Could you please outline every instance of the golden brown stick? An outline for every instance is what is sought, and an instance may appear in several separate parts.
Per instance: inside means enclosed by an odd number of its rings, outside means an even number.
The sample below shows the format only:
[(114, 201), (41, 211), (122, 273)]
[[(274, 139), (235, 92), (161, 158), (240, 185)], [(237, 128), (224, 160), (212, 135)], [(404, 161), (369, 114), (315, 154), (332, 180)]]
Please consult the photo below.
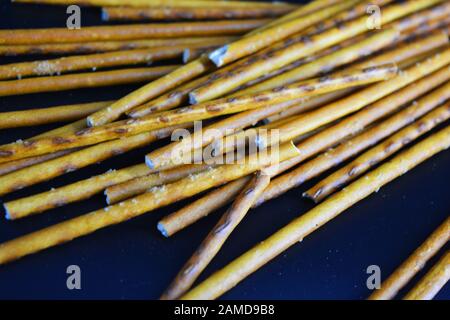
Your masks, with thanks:
[(116, 51), (173, 46), (183, 46), (188, 49), (191, 45), (207, 44), (210, 45), (219, 45), (228, 43), (236, 39), (236, 37), (227, 37), (204, 37), (182, 38), (160, 39), (138, 40), (108, 41), (93, 42), (71, 43), (38, 44), (24, 45), (0, 45), (0, 55), (8, 56), (46, 54), (44, 55), (55, 54), (61, 55), (66, 54), (83, 54)]
[(397, 178), (437, 153), (450, 147), (450, 127), (448, 127), (412, 147), (370, 173), (356, 181), (344, 190), (334, 195), (308, 212), (302, 215), (239, 257), (195, 287), (181, 298), (186, 300), (207, 299), (213, 299), (218, 297), (235, 286), (249, 275), (292, 246), (333, 219), (359, 201), (365, 198), (391, 181)]
[[(111, 140), (169, 126), (200, 120), (262, 107), (270, 103), (277, 103), (307, 96), (311, 96), (386, 79), (395, 75), (397, 71), (396, 65), (387, 65), (380, 67), (360, 70), (350, 73), (344, 73), (322, 79), (315, 79), (252, 95), (229, 99), (223, 99), (177, 110), (164, 112), (137, 119), (120, 121), (108, 125), (90, 128), (73, 134), (62, 135), (58, 137), (44, 138), (19, 142), (0, 147), (0, 163), (66, 149), (94, 144), (99, 142)], [(152, 163), (149, 158), (148, 164), (151, 168)]]
[[(382, 161), (436, 126), (450, 118), (450, 103), (447, 103), (422, 118), (415, 123), (405, 128), (371, 149), (359, 156), (349, 164), (338, 170), (326, 178), (304, 193), (305, 196), (315, 201), (316, 203), (321, 201), (351, 181), (355, 179), (369, 170), (374, 166)], [(450, 90), (450, 85), (446, 87)]]
[[(293, 69), (278, 76), (269, 79), (263, 82), (240, 91), (237, 93), (240, 95), (248, 94), (271, 89), (278, 86), (284, 85), (303, 80), (322, 74), (328, 73), (338, 67), (362, 58), (385, 47), (394, 42), (398, 35), (397, 31), (393, 29), (388, 29), (381, 32), (376, 33), (362, 41), (356, 43), (306, 64)], [(446, 37), (444, 41), (448, 41)]]
[(74, 151), (69, 149), (70, 150), (65, 150), (61, 151), (40, 156), (32, 157), (14, 161), (4, 163), (0, 164), (0, 176), (34, 165), (50, 160), (51, 160), (69, 153)]
[[(179, 66), (161, 66), (159, 67), (137, 68), (97, 72), (93, 72), (55, 76), (23, 79), (19, 80), (0, 81), (0, 96), (22, 95), (27, 94), (43, 92), (50, 92), (86, 88), (90, 88), (123, 84), (128, 84), (145, 82), (166, 75), (177, 68)], [(96, 110), (103, 110), (103, 107)]]
[[(406, 103), (418, 97), (439, 85), (450, 79), (449, 69), (446, 67), (379, 101), (337, 124), (318, 133), (297, 144), (301, 155), (281, 163), (277, 169), (277, 174), (284, 172), (328, 147), (332, 146), (341, 140), (358, 132), (371, 123), (394, 111)], [(278, 196), (301, 183), (325, 171), (338, 164), (338, 159), (343, 161), (387, 136), (397, 129), (415, 119), (413, 114), (405, 110), (400, 116), (393, 116), (400, 121), (390, 121), (393, 125), (389, 128), (385, 126), (380, 126), (361, 135), (362, 139), (357, 137), (351, 143), (344, 144), (342, 147), (321, 155), (290, 172), (273, 180), (255, 205), (259, 205), (264, 202)], [(202, 198), (197, 201), (198, 206), (192, 212), (182, 209), (174, 215), (172, 220), (169, 215), (164, 227), (174, 233), (220, 207), (220, 203), (224, 203), (231, 200), (225, 192), (219, 199), (213, 197), (205, 196), (205, 203), (217, 201), (218, 206), (203, 206)], [(416, 118), (440, 103), (442, 94), (447, 94), (444, 88), (423, 101), (423, 107), (418, 109), (413, 106), (411, 110), (416, 110)], [(239, 192), (238, 186), (236, 189), (229, 189), (229, 191)], [(183, 220), (189, 221), (185, 226)], [(412, 119), (404, 118), (412, 115)], [(196, 214), (197, 210), (202, 214)], [(219, 189), (217, 194), (221, 194)], [(220, 189), (228, 188), (225, 186)]]
[(205, 217), (210, 213), (224, 206), (229, 203), (240, 193), (243, 188), (249, 181), (251, 177), (244, 177), (233, 181), (223, 186), (212, 191), (205, 196), (191, 203), (179, 210), (165, 217), (158, 222), (157, 228), (165, 237), (169, 237), (204, 217)]
[(85, 103), (80, 104), (68, 105), (54, 107), (30, 109), (20, 111), (4, 112), (0, 113), (0, 129), (22, 127), (29, 126), (33, 126), (51, 123), (67, 121), (80, 119), (112, 103), (114, 101), (105, 101), (101, 102)]
[(270, 181), (270, 176), (262, 173), (258, 172), (245, 187), (235, 200), (230, 208), (222, 217), (203, 241), (196, 251), (186, 263), (173, 281), (165, 291), (160, 300), (170, 300), (177, 299), (189, 289), (201, 273), (215, 256), (236, 227), (245, 216), (250, 209), (253, 203), (264, 190)]
[(113, 185), (118, 184), (136, 177), (146, 175), (151, 173), (150, 169), (144, 164), (137, 165), (118, 170), (110, 170), (102, 174), (45, 192), (5, 203), (14, 213), (14, 219), (22, 218), (30, 215), (39, 213), (82, 200), (87, 199), (103, 191), (107, 188)]
[[(111, 141), (80, 150), (58, 158), (26, 168), (20, 170), (0, 177), (0, 196), (50, 179), (63, 174), (74, 171), (89, 165), (126, 152), (149, 144), (157, 140), (170, 136), (177, 127), (169, 127), (164, 129), (143, 133), (138, 135)], [(11, 216), (15, 216), (13, 210), (11, 210)]]
[[(230, 6), (230, 2), (226, 1), (219, 1), (209, 2), (212, 0), (128, 0), (126, 3), (127, 6), (138, 7), (162, 7), (166, 6), (173, 7), (200, 7), (209, 5), (213, 5), (217, 7), (226, 7)], [(72, 1), (64, 0), (14, 0), (15, 2), (30, 3), (55, 4), (63, 5), (78, 4), (88, 6), (123, 6), (125, 1), (117, 0), (70, 0)], [(271, 7), (280, 5), (281, 6), (287, 6), (287, 4), (266, 2), (260, 1), (239, 1), (235, 2), (231, 2), (234, 6), (246, 8), (249, 7)]]
[(102, 9), (102, 19), (106, 21), (123, 20), (135, 21), (138, 20), (206, 20), (229, 19), (245, 19), (268, 18), (277, 17), (292, 11), (292, 7), (286, 6), (276, 6), (264, 8), (260, 8), (256, 7), (252, 8), (233, 7), (233, 3), (230, 3), (229, 7), (214, 7), (214, 4), (203, 7), (154, 7), (144, 8), (122, 7), (107, 7)]
[(66, 28), (32, 29), (0, 30), (0, 45), (35, 44), (64, 43), (74, 43), (98, 41), (124, 40), (160, 38), (171, 38), (203, 36), (220, 36), (240, 34), (247, 32), (267, 23), (270, 20), (264, 19), (253, 19), (249, 20), (216, 21), (210, 22), (197, 22), (141, 24), (110, 26), (104, 26), (86, 27), (76, 30), (70, 30)]
[[(190, 93), (191, 101), (196, 102), (206, 101), (225, 94), (245, 83), (278, 68), (282, 67), (296, 60), (317, 52), (338, 43), (361, 34), (367, 32), (367, 17), (361, 17), (337, 27), (327, 30), (322, 33), (311, 36), (299, 36), (288, 39), (288, 44), (281, 42), (260, 52), (256, 56), (242, 59), (233, 70), (232, 74), (220, 70), (215, 73), (217, 79), (199, 87)], [(402, 4), (395, 4), (383, 9), (382, 22), (384, 24), (399, 19), (409, 14), (441, 2), (441, 0), (435, 0), (429, 1), (420, 0), (412, 2), (406, 2)], [(394, 28), (401, 31), (400, 24), (395, 24)]]
[(209, 61), (204, 56), (175, 70), (167, 75), (144, 86), (120, 99), (115, 103), (108, 107), (93, 114), (86, 119), (89, 126), (97, 126), (106, 124), (117, 119), (125, 112), (144, 103), (150, 99), (162, 94), (212, 69), (213, 68)]
[(209, 58), (219, 67), (223, 66), (229, 63), (237, 60), (241, 58), (252, 54), (274, 43), (282, 40), (292, 35), (301, 31), (306, 28), (326, 19), (331, 17), (339, 12), (350, 8), (361, 0), (351, 0), (342, 2), (312, 13), (281, 24), (274, 28), (270, 28), (246, 37), (229, 44), (210, 53)]
[(183, 51), (182, 60), (185, 64), (193, 61), (201, 57), (204, 53), (208, 52), (217, 48), (219, 46), (210, 46), (212, 47), (198, 48), (188, 48)]
[(277, 19), (249, 33), (250, 36), (261, 32), (265, 30), (284, 23), (288, 21), (293, 20), (299, 17), (307, 15), (324, 8), (328, 7), (337, 3), (342, 0), (324, 0), (322, 1), (313, 1), (307, 4), (300, 7), (292, 12)]
[(268, 146), (272, 143), (279, 143), (278, 141), (287, 141), (295, 137), (361, 109), (365, 106), (392, 93), (425, 76), (441, 68), (449, 63), (450, 53), (450, 49), (447, 49), (409, 68), (402, 71), (397, 77), (368, 87), (344, 99), (335, 102), (323, 108), (312, 111), (307, 114), (298, 116), (298, 119), (279, 127), (279, 131), (278, 140), (273, 142), (269, 141), (266, 136), (258, 136), (257, 140), (260, 146)]
[(192, 164), (169, 170), (162, 171), (143, 176), (138, 177), (110, 187), (105, 190), (106, 199), (107, 205), (113, 204), (140, 194), (144, 193), (152, 187), (174, 182), (192, 174), (195, 174), (213, 167), (207, 164), (202, 164), (198, 165)]
[(368, 299), (373, 300), (389, 300), (394, 298), (398, 294), (399, 290), (405, 286), (422, 268), (430, 258), (434, 256), (450, 239), (450, 218), (447, 218), (401, 265), (383, 282), (380, 288), (374, 291)]
[(44, 76), (59, 75), (62, 73), (91, 69), (94, 71), (98, 69), (109, 67), (142, 64), (147, 64), (153, 61), (164, 59), (169, 59), (178, 57), (183, 54), (185, 47), (183, 46), (172, 47), (141, 49), (93, 54), (89, 55), (72, 56), (48, 60), (44, 60), (29, 62), (24, 62), (2, 65), (0, 67), (0, 80), (17, 78), (21, 79), (28, 76)]
[(450, 279), (450, 251), (447, 250), (442, 257), (422, 279), (405, 295), (404, 300), (432, 300), (437, 294), (446, 284)]
[(260, 154), (246, 159), (243, 164), (232, 164), (218, 167), (178, 181), (153, 190), (142, 195), (113, 206), (92, 212), (7, 242), (0, 245), (0, 265), (24, 256), (88, 234), (105, 227), (116, 224), (169, 204), (189, 197), (219, 185), (262, 169), (268, 165), (285, 160), (298, 154), (298, 150), (290, 143)]

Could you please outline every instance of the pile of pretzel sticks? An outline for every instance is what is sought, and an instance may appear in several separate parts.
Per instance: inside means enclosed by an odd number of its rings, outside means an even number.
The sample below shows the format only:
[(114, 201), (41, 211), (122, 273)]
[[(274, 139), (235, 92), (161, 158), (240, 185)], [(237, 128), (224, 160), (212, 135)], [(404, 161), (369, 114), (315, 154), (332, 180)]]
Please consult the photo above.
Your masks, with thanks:
[[(154, 80), (118, 100), (0, 114), (0, 129), (64, 121), (76, 121), (35, 137), (0, 146), (0, 196), (37, 184), (179, 133), (184, 137), (155, 149), (134, 166), (114, 170), (46, 192), (4, 203), (6, 218), (13, 220), (37, 214), (105, 192), (108, 206), (1, 244), (0, 263), (5, 263), (141, 215), (209, 190), (201, 198), (162, 219), (157, 226), (163, 235), (169, 237), (222, 207), (232, 204), (163, 294), (162, 299), (209, 299), (218, 297), (269, 261), (362, 199), (434, 155), (450, 147), (450, 49), (449, 45), (450, 1), (438, 0), (395, 1), (391, 0), (317, 0), (303, 6), (251, 2), (253, 8), (279, 7), (285, 10), (279, 19), (175, 24), (139, 24), (117, 27), (88, 27), (77, 30), (48, 29), (32, 30), (0, 30), (0, 51), (21, 53), (36, 50), (71, 53), (79, 49), (81, 43), (96, 43), (89, 50), (118, 50), (117, 42), (154, 37), (156, 46), (171, 37), (202, 36), (248, 33), (239, 37), (217, 40), (213, 48), (192, 44), (194, 55), (189, 54), (184, 65), (159, 67), (150, 71)], [(280, 230), (195, 287), (194, 283), (242, 219), (252, 209), (349, 160), (353, 160), (306, 192), (305, 196), (321, 203)], [(2, 95), (41, 92), (32, 88), (36, 76), (53, 81), (45, 90), (65, 90), (57, 86), (66, 75), (59, 74), (76, 70), (136, 64), (174, 56), (187, 46), (180, 38), (177, 46), (154, 49), (116, 51), (0, 66), (0, 91)], [(128, 20), (160, 16), (162, 3), (170, 8), (170, 15), (186, 10), (190, 14), (210, 1), (126, 1), (131, 8), (118, 8), (115, 0), (89, 0), (81, 3), (108, 7), (105, 11), (111, 19), (124, 12)], [(214, 8), (244, 7), (250, 3), (214, 1)], [(381, 8), (379, 20), (367, 15), (368, 5)], [(436, 272), (435, 282), (443, 284), (449, 272)], [(23, 1), (66, 5), (64, 0)], [(442, 232), (436, 241), (447, 243), (450, 232)], [(115, 71), (128, 80), (136, 71)], [(207, 124), (200, 130), (192, 130), (196, 122), (205, 120)], [(89, 82), (90, 74), (80, 74), (80, 82)]]

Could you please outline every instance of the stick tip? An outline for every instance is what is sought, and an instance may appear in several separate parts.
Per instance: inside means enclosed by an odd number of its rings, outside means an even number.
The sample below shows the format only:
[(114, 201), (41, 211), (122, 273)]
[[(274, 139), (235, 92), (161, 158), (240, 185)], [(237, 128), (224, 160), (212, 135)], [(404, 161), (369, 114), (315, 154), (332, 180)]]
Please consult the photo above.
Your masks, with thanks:
[(5, 213), (5, 219), (8, 220), (13, 220), (13, 219), (7, 206), (7, 204), (3, 204), (4, 209)]
[(194, 105), (198, 103), (198, 98), (197, 100), (196, 96), (194, 92), (190, 92), (192, 93), (189, 93), (189, 103), (192, 105)]
[(91, 116), (88, 116), (86, 119), (86, 123), (88, 127), (94, 127), (95, 125), (94, 118), (93, 120)]
[(159, 222), (157, 225), (157, 228), (161, 233), (164, 237), (168, 238), (169, 236), (169, 235), (166, 229), (163, 224), (164, 223)]
[(108, 21), (109, 19), (109, 15), (107, 11), (108, 10), (102, 9), (101, 14), (101, 20), (104, 21)]
[(223, 59), (227, 52), (229, 47), (230, 46), (226, 45), (215, 50), (208, 55), (208, 58), (218, 67), (222, 66), (224, 62)]
[(145, 158), (145, 162), (148, 168), (149, 167), (150, 169), (154, 169), (155, 167), (154, 163), (153, 162), (149, 156), (146, 156)]
[(303, 198), (311, 200), (315, 203), (317, 204), (318, 203), (317, 199), (308, 192), (303, 192), (302, 195)]

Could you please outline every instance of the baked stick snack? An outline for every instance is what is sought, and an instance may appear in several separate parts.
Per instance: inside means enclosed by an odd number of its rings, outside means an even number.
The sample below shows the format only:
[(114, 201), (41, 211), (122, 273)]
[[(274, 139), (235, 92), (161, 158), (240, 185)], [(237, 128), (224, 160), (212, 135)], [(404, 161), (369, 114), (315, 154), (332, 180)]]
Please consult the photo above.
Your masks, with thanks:
[(66, 221), (7, 242), (0, 245), (0, 265), (24, 256), (88, 234), (105, 227), (125, 221), (161, 207), (192, 196), (227, 182), (252, 173), (279, 162), (298, 155), (298, 150), (291, 142), (266, 152), (262, 152), (247, 158), (240, 164), (231, 164), (222, 166), (196, 174), (159, 188), (157, 187), (144, 194), (126, 201)]
[[(198, 105), (160, 113), (137, 119), (124, 120), (102, 126), (90, 128), (71, 134), (48, 138), (43, 138), (14, 143), (0, 147), (0, 162), (4, 162), (71, 148), (95, 144), (101, 142), (132, 135), (152, 130), (199, 120), (209, 119), (219, 116), (263, 107), (271, 103), (277, 103), (304, 97), (317, 95), (363, 84), (382, 81), (391, 78), (397, 74), (397, 68), (394, 64), (354, 71), (324, 78), (314, 79), (269, 91), (243, 97), (228, 99), (222, 99)], [(146, 163), (152, 168), (151, 161)]]
[(427, 262), (431, 258), (450, 240), (450, 218), (447, 218), (402, 264), (386, 279), (382, 282), (381, 287), (373, 292), (368, 299), (371, 300), (389, 300), (394, 298), (398, 293), (422, 268)]
[(235, 200), (230, 208), (213, 228), (191, 257), (182, 268), (173, 281), (165, 291), (161, 297), (162, 300), (170, 300), (177, 299), (189, 289), (201, 273), (215, 256), (236, 227), (245, 216), (252, 206), (254, 201), (258, 198), (270, 181), (270, 176), (260, 171), (252, 178)]
[(450, 279), (450, 251), (446, 251), (443, 256), (421, 280), (405, 295), (404, 300), (432, 300), (435, 296), (446, 284)]
[(353, 183), (349, 186), (293, 221), (224, 267), (202, 282), (180, 298), (186, 300), (213, 299), (218, 297), (235, 286), (249, 275), (292, 246), (333, 219), (356, 203), (370, 195), (391, 181), (397, 178), (434, 155), (450, 147), (450, 127), (447, 127), (417, 144)]

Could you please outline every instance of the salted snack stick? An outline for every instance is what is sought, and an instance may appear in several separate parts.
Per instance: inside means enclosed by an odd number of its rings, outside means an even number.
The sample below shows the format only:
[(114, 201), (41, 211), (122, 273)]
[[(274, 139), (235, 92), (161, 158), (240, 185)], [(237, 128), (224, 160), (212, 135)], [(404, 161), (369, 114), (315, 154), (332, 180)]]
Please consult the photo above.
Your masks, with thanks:
[[(63, 73), (84, 70), (95, 70), (109, 67), (146, 64), (163, 59), (170, 59), (179, 57), (184, 53), (185, 46), (168, 46), (170, 47), (158, 48), (138, 49), (112, 52), (73, 56), (69, 56), (60, 58), (45, 60), (40, 60), (28, 62), (22, 62), (0, 65), (0, 80), (15, 79), (21, 79), (28, 76), (48, 76), (59, 75)], [(204, 45), (200, 45), (202, 48)]]
[(287, 6), (274, 6), (265, 8), (261, 7), (246, 8), (240, 7), (233, 7), (233, 3), (230, 3), (229, 7), (215, 7), (214, 4), (202, 7), (144, 7), (140, 8), (132, 7), (106, 7), (102, 8), (102, 19), (106, 21), (126, 20), (129, 21), (152, 20), (206, 20), (229, 19), (241, 19), (272, 18), (281, 16), (292, 11), (293, 7)]
[(388, 300), (393, 299), (404, 286), (419, 272), (429, 259), (435, 255), (450, 239), (450, 218), (447, 218), (403, 263), (385, 280), (382, 282), (381, 287), (373, 292), (368, 299), (371, 300)]
[(156, 187), (152, 190), (144, 194), (126, 201), (66, 221), (4, 243), (0, 245), (0, 265), (19, 258), (93, 232), (102, 228), (125, 221), (161, 207), (192, 196), (227, 182), (260, 170), (265, 167), (298, 155), (298, 151), (292, 143), (288, 143), (277, 148), (248, 157), (242, 163), (230, 164), (211, 169), (166, 185), (162, 187)]
[(446, 284), (450, 279), (450, 252), (448, 249), (442, 257), (422, 279), (402, 298), (405, 300), (432, 300), (438, 293)]
[(351, 0), (349, 1), (345, 1), (300, 17), (294, 20), (283, 23), (276, 27), (267, 29), (252, 35), (247, 36), (214, 51), (209, 54), (209, 58), (219, 67), (223, 66), (229, 63), (254, 53), (272, 44), (299, 32), (308, 27), (314, 24), (331, 17), (340, 11), (347, 10), (356, 4), (361, 0)]
[(0, 112), (0, 129), (13, 128), (39, 125), (80, 119), (112, 103), (114, 101), (104, 101), (100, 102), (96, 102), (67, 105), (42, 108), (36, 108), (20, 111)]
[(127, 181), (110, 187), (105, 190), (106, 201), (108, 205), (117, 203), (118, 202), (146, 192), (150, 188), (179, 180), (187, 176), (198, 173), (202, 171), (210, 169), (213, 165), (205, 164), (192, 164), (179, 167), (169, 170), (165, 170), (134, 178)]
[(173, 300), (178, 298), (187, 291), (210, 262), (216, 255), (236, 227), (245, 216), (252, 206), (253, 202), (258, 198), (270, 181), (270, 176), (260, 171), (254, 175), (254, 176), (237, 197), (230, 208), (221, 218), (191, 257), (182, 268), (173, 281), (161, 296), (161, 300)]
[(213, 67), (209, 61), (204, 56), (197, 59), (150, 83), (134, 91), (117, 101), (113, 104), (91, 115), (87, 119), (87, 124), (91, 127), (103, 125), (111, 122), (119, 118), (124, 113), (136, 107), (141, 105), (151, 99), (187, 82), (199, 76), (212, 69)]
[[(79, 89), (84, 88), (90, 88), (123, 84), (141, 83), (160, 78), (162, 76), (166, 75), (176, 69), (179, 66), (169, 65), (156, 67), (124, 69), (118, 70), (69, 74), (58, 76), (53, 76), (34, 78), (29, 78), (17, 80), (0, 81), (0, 96), (4, 96), (21, 95), (44, 92), (50, 92)], [(95, 110), (91, 114), (103, 110), (105, 107)]]
[(43, 54), (47, 55), (54, 54), (60, 55), (67, 54), (85, 54), (105, 52), (129, 50), (147, 48), (174, 46), (183, 46), (188, 49), (191, 45), (207, 44), (210, 45), (218, 45), (228, 43), (236, 39), (236, 37), (228, 36), (216, 37), (191, 37), (181, 38), (159, 39), (145, 39), (114, 41), (82, 42), (80, 43), (65, 43), (18, 45), (0, 45), (0, 56), (7, 56), (30, 55), (39, 55)]
[[(325, 31), (316, 35), (309, 36), (299, 35), (278, 43), (259, 52), (257, 55), (240, 60), (231, 75), (219, 70), (215, 73), (217, 79), (201, 86), (190, 93), (190, 99), (191, 103), (197, 103), (207, 101), (222, 96), (243, 84), (260, 76), (289, 64), (296, 60), (307, 56), (346, 40), (364, 33), (368, 31), (367, 26), (367, 17), (361, 17)], [(382, 24), (394, 21), (412, 13), (442, 2), (442, 0), (433, 0), (429, 1), (421, 0), (391, 5), (384, 9), (381, 16)], [(400, 25), (397, 24), (392, 27), (400, 31), (402, 30)]]
[[(4, 195), (12, 192), (53, 178), (79, 169), (129, 151), (141, 147), (145, 146), (155, 141), (162, 139), (171, 135), (174, 130), (183, 126), (170, 127), (148, 132), (125, 138), (110, 141), (76, 151), (58, 158), (16, 171), (0, 177), (0, 195)], [(10, 214), (14, 215), (12, 209)], [(189, 124), (183, 127), (189, 127)]]
[[(334, 145), (344, 139), (361, 131), (372, 123), (397, 110), (403, 105), (429, 91), (450, 79), (450, 70), (446, 67), (411, 84), (330, 127), (296, 144), (300, 151), (300, 155), (278, 164), (276, 176), (294, 167), (303, 161)], [(361, 151), (387, 136), (435, 107), (442, 101), (442, 96), (448, 94), (447, 87), (443, 87), (421, 99), (420, 106), (416, 108), (414, 103), (410, 109), (416, 112), (404, 111), (401, 116), (394, 116), (392, 121), (387, 120), (391, 125), (380, 126), (367, 130), (349, 141), (338, 148), (330, 150), (322, 154), (289, 172), (273, 179), (260, 198), (253, 205), (257, 206), (284, 193), (309, 179), (318, 175)], [(175, 233), (231, 201), (233, 192), (239, 192), (239, 184), (234, 187), (230, 184), (220, 188), (215, 192), (214, 191), (190, 205), (160, 220), (171, 235)], [(228, 190), (221, 193), (221, 189)], [(218, 205), (209, 205), (210, 202)]]
[(162, 218), (158, 223), (157, 228), (165, 237), (169, 237), (188, 226), (205, 217), (210, 213), (220, 208), (233, 201), (235, 198), (249, 181), (251, 177), (247, 176), (235, 180), (208, 193), (199, 199), (187, 205), (181, 209), (169, 215)]
[[(162, 7), (166, 6), (173, 7), (201, 7), (209, 5), (219, 7), (226, 7), (230, 6), (230, 2), (226, 1), (216, 1), (212, 2), (211, 0), (128, 0), (126, 3), (127, 6), (136, 7)], [(60, 4), (59, 5), (79, 4), (86, 6), (123, 6), (124, 2), (120, 0), (44, 0), (15, 0), (15, 2), (24, 3)], [(273, 3), (261, 1), (235, 1), (231, 2), (234, 6), (245, 8), (250, 7), (261, 7), (286, 6), (288, 4), (280, 3)]]
[[(365, 152), (345, 166), (336, 171), (304, 193), (304, 196), (309, 198), (318, 203), (342, 187), (366, 172), (385, 159), (444, 121), (448, 120), (450, 116), (450, 102), (443, 105), (421, 119), (398, 132), (387, 139), (380, 144)], [(446, 87), (450, 90), (450, 85)]]
[[(122, 137), (133, 135), (152, 130), (199, 120), (209, 119), (221, 115), (225, 115), (262, 107), (271, 103), (277, 103), (293, 99), (317, 95), (363, 84), (385, 80), (396, 75), (398, 68), (394, 65), (387, 65), (378, 67), (354, 71), (350, 73), (341, 73), (337, 75), (301, 82), (284, 87), (252, 95), (229, 99), (223, 99), (198, 105), (160, 113), (137, 119), (125, 120), (102, 126), (82, 130), (74, 134), (63, 135), (55, 137), (21, 141), (0, 147), (0, 163), (13, 160), (71, 148), (89, 145)], [(151, 166), (151, 161), (147, 163)]]
[(409, 171), (434, 155), (450, 147), (450, 127), (447, 127), (417, 144), (353, 183), (345, 189), (336, 194), (306, 213), (297, 218), (265, 240), (255, 246), (199, 284), (180, 298), (184, 300), (213, 299), (218, 297), (232, 288), (251, 274), (283, 252), (325, 224), (333, 219), (356, 203), (372, 194), (388, 183)]
[(89, 26), (76, 30), (70, 30), (66, 28), (26, 29), (17, 29), (13, 30), (9, 29), (0, 30), (0, 45), (21, 45), (60, 43), (74, 43), (100, 41), (133, 40), (138, 39), (167, 38), (193, 37), (200, 36), (223, 36), (241, 34), (247, 32), (265, 24), (271, 20), (263, 19), (251, 19), (247, 20), (214, 21), (202, 22), (163, 23), (145, 24), (137, 24), (110, 26)]

